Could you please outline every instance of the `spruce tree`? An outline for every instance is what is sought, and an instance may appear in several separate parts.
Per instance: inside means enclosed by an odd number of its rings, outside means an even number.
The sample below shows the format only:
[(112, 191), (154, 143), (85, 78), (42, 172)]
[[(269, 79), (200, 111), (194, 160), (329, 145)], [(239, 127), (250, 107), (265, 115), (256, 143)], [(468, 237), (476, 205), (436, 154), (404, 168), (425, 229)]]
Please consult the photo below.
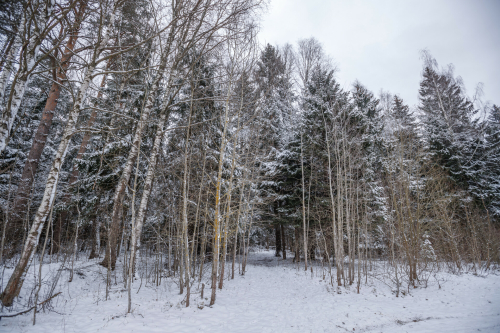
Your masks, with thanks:
[(490, 211), (493, 216), (497, 219), (500, 217), (500, 137), (500, 108), (494, 104), (486, 122), (484, 140), (484, 158), (478, 184), (477, 193), (478, 197), (482, 200), (481, 204), (484, 204)]
[(291, 83), (286, 73), (284, 64), (277, 49), (268, 44), (263, 51), (254, 74), (254, 78), (256, 85), (256, 92), (262, 102), (261, 116), (257, 119), (260, 137), (262, 137), (263, 155), (259, 162), (264, 181), (260, 185), (260, 195), (267, 208), (263, 210), (263, 219), (275, 225), (276, 241), (277, 239), (276, 255), (280, 256), (280, 226), (281, 216), (280, 207), (284, 204), (281, 195), (282, 190), (278, 180), (279, 174), (279, 157), (287, 137), (288, 126), (292, 112), (292, 100)]
[(467, 188), (477, 169), (472, 160), (475, 151), (474, 146), (478, 136), (476, 124), (473, 118), (476, 112), (471, 101), (464, 94), (459, 79), (455, 78), (451, 69), (443, 72), (438, 72), (435, 66), (427, 65), (424, 70), (419, 92), (420, 103), (419, 108), (422, 113), (422, 121), (424, 132), (424, 136), (430, 152), (435, 161), (445, 169), (456, 184), (465, 189)]

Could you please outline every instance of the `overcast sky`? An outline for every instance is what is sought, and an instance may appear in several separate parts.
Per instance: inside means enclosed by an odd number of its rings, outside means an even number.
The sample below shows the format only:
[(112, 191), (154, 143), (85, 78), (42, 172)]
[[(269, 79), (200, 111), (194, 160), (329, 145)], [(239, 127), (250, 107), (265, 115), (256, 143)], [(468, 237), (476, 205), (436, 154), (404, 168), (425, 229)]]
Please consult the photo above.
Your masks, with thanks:
[(259, 38), (262, 43), (279, 44), (290, 43), (295, 45), (300, 38), (315, 37), (321, 42), (327, 54), (331, 56), (340, 70), (337, 75), (339, 83), (348, 90), (353, 81), (357, 79), (367, 87), (378, 95), (381, 88), (392, 93), (397, 93), (411, 105), (418, 103), (418, 91), (422, 67), (419, 50), (428, 49), (442, 68), (451, 62), (455, 65), (455, 74), (462, 77), (466, 86), (468, 95), (473, 95), (478, 82), (484, 83), (484, 99), (500, 105), (500, 0), (322, 0), (271, 0), (268, 10), (263, 16)]

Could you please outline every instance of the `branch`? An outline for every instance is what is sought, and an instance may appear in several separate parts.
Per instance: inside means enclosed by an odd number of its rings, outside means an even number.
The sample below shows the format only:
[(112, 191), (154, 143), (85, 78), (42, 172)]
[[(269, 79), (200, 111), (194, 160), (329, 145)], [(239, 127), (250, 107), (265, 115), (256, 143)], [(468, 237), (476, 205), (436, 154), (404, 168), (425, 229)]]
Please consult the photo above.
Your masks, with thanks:
[[(6, 317), (13, 317), (27, 313), (34, 309), (37, 306), (32, 306), (32, 307), (26, 310), (15, 314), (7, 315), (0, 315), (0, 319)], [(45, 300), (38, 304), (38, 306), (42, 305), (47, 302), (51, 300), (61, 294), (63, 292), (58, 292), (49, 298)]]

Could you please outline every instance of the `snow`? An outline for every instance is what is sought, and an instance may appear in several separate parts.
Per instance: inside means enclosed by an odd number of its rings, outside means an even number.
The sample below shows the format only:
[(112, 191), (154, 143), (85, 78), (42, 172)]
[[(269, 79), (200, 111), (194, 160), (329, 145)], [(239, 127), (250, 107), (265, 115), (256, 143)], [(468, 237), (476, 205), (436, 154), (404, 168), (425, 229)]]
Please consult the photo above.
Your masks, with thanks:
[[(156, 287), (139, 278), (134, 282), (132, 298), (133, 313), (126, 315), (127, 303), (127, 294), (121, 283), (112, 286), (110, 300), (104, 301), (106, 271), (97, 264), (98, 260), (77, 262), (74, 282), (68, 283), (69, 270), (64, 271), (56, 290), (64, 293), (53, 301), (53, 311), (37, 314), (37, 326), (32, 326), (32, 313), (12, 318), (3, 318), (0, 322), (0, 332), (235, 332), (473, 332), (500, 332), (500, 276), (495, 274), (480, 277), (471, 274), (453, 275), (439, 272), (438, 279), (430, 280), (427, 288), (420, 287), (410, 291), (409, 295), (397, 298), (391, 291), (390, 287), (378, 280), (369, 278), (368, 285), (362, 284), (358, 295), (355, 286), (335, 288), (329, 285), (328, 273), (323, 281), (323, 268), (316, 265), (305, 273), (302, 262), (299, 268), (288, 259), (275, 258), (270, 250), (250, 253), (248, 269), (244, 276), (236, 275), (234, 280), (225, 280), (223, 290), (217, 290), (217, 298), (214, 307), (208, 307), (211, 286), (205, 281), (204, 301), (200, 299), (197, 283), (194, 284), (190, 307), (186, 308), (180, 303), (185, 295), (179, 295), (174, 278), (164, 278), (160, 286)], [(31, 268), (22, 293), (30, 293), (34, 270)], [(44, 271), (47, 281), (49, 273), (53, 273), (60, 264), (45, 264)], [(118, 266), (117, 277), (120, 282), (122, 274)], [(10, 275), (11, 269), (6, 269), (6, 276)]]

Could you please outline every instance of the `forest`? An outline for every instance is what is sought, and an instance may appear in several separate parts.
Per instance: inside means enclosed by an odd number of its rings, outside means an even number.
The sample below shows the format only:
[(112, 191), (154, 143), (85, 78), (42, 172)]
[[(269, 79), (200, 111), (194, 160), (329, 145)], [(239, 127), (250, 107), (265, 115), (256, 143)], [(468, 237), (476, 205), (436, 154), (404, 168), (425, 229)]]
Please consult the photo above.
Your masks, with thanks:
[[(14, 0), (0, 3), (0, 303), (0, 326), (23, 317), (32, 325), (47, 315), (59, 316), (57, 302), (92, 274), (100, 305), (119, 298), (121, 319), (137, 311), (139, 300), (174, 302), (165, 295), (163, 300), (151, 291), (166, 285), (180, 307), (194, 311), (217, 306), (219, 295), (254, 271), (263, 273), (278, 264), (309, 279), (311, 286), (319, 279), (329, 292), (362, 305), (356, 295), (371, 290), (376, 282), (398, 300), (423, 290), (443, 276), (452, 281), (464, 276), (492, 278), (500, 273), (500, 107), (490, 102), (483, 102), (480, 94), (468, 95), (452, 65), (441, 67), (428, 49), (421, 51), (421, 74), (417, 105), (411, 107), (395, 92), (372, 92), (359, 81), (345, 88), (337, 80), (338, 66), (314, 36), (280, 45), (259, 44), (259, 20), (269, 2), (261, 0)], [(497, 329), (500, 324), (499, 315), (491, 318)]]

